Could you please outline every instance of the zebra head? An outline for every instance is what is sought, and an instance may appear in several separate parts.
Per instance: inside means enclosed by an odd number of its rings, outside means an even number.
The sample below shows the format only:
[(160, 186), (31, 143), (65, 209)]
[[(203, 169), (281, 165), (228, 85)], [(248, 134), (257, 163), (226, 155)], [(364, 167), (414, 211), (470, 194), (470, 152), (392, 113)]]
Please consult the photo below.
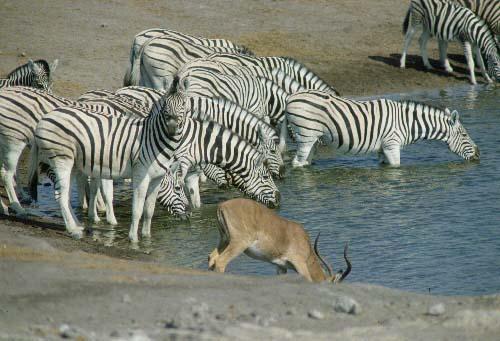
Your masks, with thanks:
[(447, 141), (450, 150), (460, 156), (466, 160), (479, 160), (480, 153), (478, 147), (470, 137), (466, 130), (463, 126), (459, 120), (459, 115), (457, 111), (453, 111), (450, 115), (448, 108), (446, 111), (450, 116), (450, 120), (449, 135)]
[(189, 202), (182, 185), (177, 177), (172, 175), (176, 172), (177, 163), (173, 163), (171, 167), (172, 173), (167, 172), (167, 173), (162, 180), (160, 186), (157, 199), (160, 204), (167, 209), (168, 212), (173, 215), (182, 218), (187, 218), (190, 213), (189, 206)]
[(202, 169), (204, 176), (216, 183), (216, 185), (220, 188), (226, 188), (228, 187), (230, 183), (229, 184), (230, 177), (227, 176), (225, 170), (215, 165), (211, 164), (207, 164), (202, 166)]
[(31, 72), (33, 76), (32, 87), (36, 88), (41, 89), (49, 93), (52, 93), (52, 85), (51, 74), (56, 68), (58, 64), (57, 58), (51, 65), (48, 65), (46, 61), (40, 61), (34, 62), (30, 59), (28, 62), (28, 67)]
[(279, 206), (281, 197), (280, 193), (269, 172), (267, 163), (262, 154), (252, 167), (242, 174), (227, 173), (230, 178), (230, 182), (241, 190), (250, 197), (266, 205), (271, 208), (275, 208)]
[(164, 95), (162, 99), (161, 114), (166, 119), (167, 134), (170, 136), (176, 135), (182, 132), (185, 121), (185, 107), (186, 97), (184, 93), (177, 91), (178, 81), (179, 83), (179, 79), (176, 75), (170, 83), (169, 81), (169, 91)]
[(270, 173), (277, 178), (283, 178), (285, 171), (284, 162), (276, 140), (272, 137), (265, 133), (261, 125), (258, 130), (260, 143), (258, 148), (260, 152), (264, 157), (267, 162), (267, 166)]
[(492, 53), (494, 54), (489, 54), (487, 57), (487, 63), (488, 73), (493, 80), (496, 80), (496, 82), (500, 82), (500, 57), (498, 53)]

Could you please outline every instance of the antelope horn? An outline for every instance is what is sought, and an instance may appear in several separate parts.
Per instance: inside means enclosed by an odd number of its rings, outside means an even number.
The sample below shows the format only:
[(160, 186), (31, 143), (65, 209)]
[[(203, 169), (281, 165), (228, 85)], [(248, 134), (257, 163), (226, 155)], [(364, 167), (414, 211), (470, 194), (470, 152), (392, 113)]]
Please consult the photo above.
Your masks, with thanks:
[(347, 265), (347, 267), (345, 271), (343, 271), (339, 281), (340, 282), (345, 278), (346, 278), (351, 271), (352, 268), (351, 263), (348, 258), (347, 255), (348, 246), (348, 242), (346, 242), (344, 249), (344, 259)]
[(320, 255), (318, 251), (317, 246), (320, 235), (321, 232), (319, 232), (315, 240), (314, 247), (314, 251), (316, 255), (319, 259), (323, 265), (327, 270), (329, 274), (330, 277), (331, 275), (332, 277), (333, 273), (331, 266), (327, 264), (324, 260)]

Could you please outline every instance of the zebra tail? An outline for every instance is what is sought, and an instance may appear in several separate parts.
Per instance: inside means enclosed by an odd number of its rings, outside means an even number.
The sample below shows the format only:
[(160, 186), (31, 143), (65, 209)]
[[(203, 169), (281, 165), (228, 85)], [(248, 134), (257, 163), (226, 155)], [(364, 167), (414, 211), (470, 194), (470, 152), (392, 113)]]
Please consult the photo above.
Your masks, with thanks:
[(402, 29), (403, 35), (407, 35), (406, 34), (408, 30), (409, 24), (411, 16), (411, 5), (410, 8), (408, 10), (403, 23), (403, 31)]
[(37, 193), (38, 177), (38, 147), (35, 142), (35, 144), (31, 149), (30, 157), (29, 172), (29, 180), (28, 185), (29, 193), (33, 200), (37, 201), (38, 191)]

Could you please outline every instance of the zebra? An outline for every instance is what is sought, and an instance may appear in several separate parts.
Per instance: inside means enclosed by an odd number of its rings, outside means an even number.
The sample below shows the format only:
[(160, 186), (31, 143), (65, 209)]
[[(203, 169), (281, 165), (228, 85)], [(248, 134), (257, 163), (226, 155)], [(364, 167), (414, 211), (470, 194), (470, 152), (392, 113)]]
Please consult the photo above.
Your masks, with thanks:
[(320, 141), (343, 153), (354, 154), (378, 152), (381, 162), (394, 166), (400, 166), (400, 149), (404, 146), (422, 140), (439, 140), (447, 142), (449, 149), (466, 160), (479, 160), (479, 149), (470, 137), (460, 121), (458, 112), (454, 111), (450, 113), (449, 109), (441, 109), (424, 104), (410, 101), (399, 102), (386, 99), (382, 99), (367, 101), (356, 101), (335, 96), (319, 91), (306, 91), (291, 95), (288, 102), (286, 112), (286, 119), (293, 129), (297, 143), (297, 151), (292, 162), (293, 167), (300, 167), (311, 163), (316, 143)]
[(486, 22), (490, 28), (493, 34), (497, 36), (500, 35), (500, 0), (451, 0), (464, 7), (468, 8), (476, 14)]
[[(426, 45), (430, 36), (435, 36), (439, 39), (440, 61), (444, 68), (449, 72), (453, 71), (446, 56), (446, 52), (448, 41), (455, 40), (462, 42), (470, 74), (470, 80), (472, 84), (477, 84), (474, 72), (474, 61), (472, 56), (473, 48), (482, 72), (487, 82), (492, 83), (490, 76), (497, 81), (500, 81), (500, 59), (494, 37), (485, 22), (468, 9), (455, 4), (438, 0), (412, 0), (404, 21), (403, 28), (405, 35), (405, 40), (400, 63), (401, 68), (405, 67), (406, 54), (416, 27), (422, 26), (423, 30), (420, 40), (420, 50), (425, 67), (431, 69), (426, 50)], [(483, 60), (479, 54), (483, 53), (486, 57), (488, 69), (486, 72)]]
[(214, 53), (204, 58), (204, 59), (237, 66), (244, 67), (250, 72), (257, 76), (265, 77), (273, 80), (272, 73), (274, 69), (279, 69), (301, 85), (304, 89), (321, 90), (336, 95), (340, 95), (338, 91), (305, 66), (293, 58), (287, 57), (257, 57), (245, 55), (239, 55), (228, 53)]
[[(284, 174), (284, 163), (276, 143), (279, 138), (272, 127), (249, 112), (234, 103), (222, 98), (192, 97), (188, 97), (186, 104), (186, 115), (199, 120), (204, 120), (213, 121), (229, 129), (250, 143), (262, 153), (264, 158), (267, 162), (269, 171), (274, 177), (281, 178)], [(199, 191), (199, 184), (198, 177), (202, 174), (199, 172), (193, 172), (188, 177), (186, 185), (191, 198), (191, 205), (194, 207), (200, 207), (201, 203)], [(204, 174), (220, 186), (228, 184), (226, 172), (221, 169), (217, 170), (212, 167), (211, 169), (202, 169)], [(225, 179), (224, 183), (220, 179)]]
[(155, 37), (151, 38), (141, 46), (138, 52), (131, 51), (131, 65), (125, 76), (124, 82), (124, 86), (131, 85), (138, 85), (147, 86), (156, 89), (162, 89), (164, 77), (173, 77), (181, 66), (190, 60), (210, 55), (215, 52), (227, 52), (234, 53), (234, 50), (220, 46), (209, 47), (189, 42), (185, 40), (174, 38), (167, 35), (165, 36)]
[[(132, 210), (132, 220), (128, 238), (134, 242), (138, 240), (138, 225), (140, 217), (144, 214), (142, 236), (150, 236), (150, 227), (156, 198), (161, 180), (171, 165), (173, 174), (176, 174), (174, 156), (180, 151), (183, 162), (216, 163), (240, 174), (243, 179), (239, 184), (250, 194), (256, 196), (265, 203), (276, 203), (275, 184), (265, 176), (269, 174), (263, 163), (262, 156), (247, 143), (235, 135), (227, 141), (225, 139), (231, 132), (214, 136), (214, 132), (226, 131), (226, 129), (215, 130), (195, 129), (190, 119), (172, 113), (179, 112), (178, 108), (174, 109), (178, 101), (166, 101), (159, 112), (153, 111), (147, 118), (115, 117), (83, 108), (67, 107), (59, 108), (44, 116), (37, 126), (35, 134), (35, 150), (30, 169), (34, 169), (39, 162), (48, 163), (55, 173), (57, 179), (55, 189), (67, 231), (76, 238), (81, 237), (83, 229), (73, 215), (71, 209), (68, 205), (69, 180), (72, 169), (91, 177), (95, 181), (101, 178), (132, 178), (133, 189)], [(213, 143), (193, 149), (199, 153), (189, 153), (192, 145), (199, 145), (198, 136), (203, 136)], [(36, 173), (30, 172), (30, 184), (35, 183)], [(96, 188), (91, 186), (91, 198), (95, 197)], [(104, 197), (108, 207), (110, 201), (105, 190)], [(215, 152), (204, 149), (209, 147), (214, 148)], [(184, 182), (184, 174), (180, 179)], [(260, 162), (247, 163), (256, 160)]]
[(0, 88), (11, 86), (26, 86), (41, 89), (51, 93), (52, 83), (51, 76), (57, 67), (58, 63), (57, 59), (51, 64), (44, 60), (39, 60), (33, 61), (30, 59), (27, 63), (20, 66), (8, 74), (6, 78), (0, 80)]
[(218, 74), (204, 69), (195, 69), (178, 75), (179, 79), (179, 88), (190, 97), (198, 96), (203, 97), (222, 97), (236, 103), (253, 114), (274, 126), (278, 125), (283, 116), (283, 112), (286, 105), (286, 98), (290, 95), (269, 79), (262, 77), (256, 77)]

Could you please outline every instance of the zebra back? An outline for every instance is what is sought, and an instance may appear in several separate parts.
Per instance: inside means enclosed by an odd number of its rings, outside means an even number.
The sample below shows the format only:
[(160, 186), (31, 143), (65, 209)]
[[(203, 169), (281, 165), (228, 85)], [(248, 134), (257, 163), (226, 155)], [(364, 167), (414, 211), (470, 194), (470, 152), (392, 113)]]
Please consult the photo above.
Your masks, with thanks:
[(153, 107), (154, 103), (157, 103), (166, 93), (166, 91), (154, 89), (146, 87), (136, 86), (131, 86), (125, 87), (119, 89), (115, 91), (115, 95), (120, 96), (126, 97), (141, 102), (142, 104), (150, 109)]
[(455, 2), (464, 7), (468, 8), (484, 20), (490, 28), (494, 35), (500, 35), (500, 0), (452, 0)]
[(337, 91), (312, 71), (299, 62), (292, 58), (286, 57), (259, 57), (240, 55), (235, 55), (227, 53), (214, 53), (206, 58), (223, 63), (246, 67), (250, 70), (256, 73), (256, 75), (272, 79), (272, 73), (273, 69), (279, 68), (300, 84), (307, 89), (322, 90), (333, 94), (338, 95)]

